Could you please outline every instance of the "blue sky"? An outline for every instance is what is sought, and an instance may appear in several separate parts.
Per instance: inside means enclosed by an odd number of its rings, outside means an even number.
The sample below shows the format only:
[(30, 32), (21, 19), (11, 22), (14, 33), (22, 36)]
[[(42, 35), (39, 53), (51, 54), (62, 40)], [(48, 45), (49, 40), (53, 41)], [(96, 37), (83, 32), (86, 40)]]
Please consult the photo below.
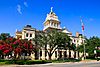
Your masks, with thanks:
[(33, 28), (35, 28), (39, 30), (42, 30), (43, 28), (43, 23), (46, 17), (47, 13), (51, 12), (50, 11), (50, 8), (53, 7), (53, 11), (56, 13), (59, 18), (59, 19), (61, 22), (61, 27), (65, 27), (75, 35), (75, 31), (76, 33), (77, 31), (81, 33), (82, 33), (81, 28), (80, 16), (82, 16), (85, 27), (85, 36), (89, 37), (94, 36), (99, 36), (100, 38), (100, 29), (99, 31), (100, 27), (100, 0), (0, 0), (0, 33), (5, 32), (5, 33), (9, 33), (14, 36), (15, 34), (16, 29), (21, 30), (22, 30), (23, 27), (27, 24), (31, 24)]

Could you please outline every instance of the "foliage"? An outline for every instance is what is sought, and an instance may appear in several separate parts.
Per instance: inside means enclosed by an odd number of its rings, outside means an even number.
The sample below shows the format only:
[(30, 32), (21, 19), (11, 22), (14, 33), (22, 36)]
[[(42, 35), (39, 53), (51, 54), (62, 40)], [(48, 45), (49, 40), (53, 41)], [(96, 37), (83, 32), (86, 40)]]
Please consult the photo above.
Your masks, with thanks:
[(54, 63), (58, 63), (71, 62), (77, 62), (82, 61), (80, 59), (68, 58), (64, 58), (64, 59), (52, 60), (50, 61)]
[(19, 59), (22, 53), (29, 53), (30, 56), (31, 52), (35, 49), (35, 47), (32, 43), (31, 41), (26, 40), (22, 40), (16, 39), (12, 37), (8, 36), (10, 35), (5, 34), (1, 34), (0, 38), (2, 35), (4, 38), (0, 40), (0, 55), (2, 55), (2, 57), (10, 55), (12, 56), (13, 53), (14, 55), (14, 57), (15, 59), (18, 54), (18, 58), (16, 59)]
[(70, 62), (77, 62), (82, 61), (80, 59), (68, 58), (70, 59), (67, 58), (63, 58), (65, 59), (53, 60), (0, 60), (0, 65), (4, 64), (2, 65), (8, 64), (12, 64), (25, 65), (38, 64), (51, 63), (57, 63)]
[(11, 64), (26, 65), (37, 64), (51, 63), (49, 61), (41, 60), (0, 60), (0, 65)]
[(100, 53), (100, 50), (96, 50), (97, 53)]
[[(52, 31), (45, 32), (41, 32), (36, 35), (36, 36), (37, 37), (32, 40), (36, 43), (35, 44), (39, 45), (37, 46), (41, 48), (39, 49), (43, 49), (47, 50), (48, 56), (49, 54), (49, 59), (51, 59), (51, 57), (55, 50), (58, 49), (66, 48), (70, 43), (71, 40), (67, 34), (61, 32), (56, 30), (52, 30)], [(49, 48), (46, 48), (47, 47)], [(48, 51), (48, 49), (49, 49), (49, 50)]]
[(85, 45), (86, 50), (85, 48), (86, 53), (88, 53), (90, 57), (94, 57), (94, 51), (97, 46), (100, 46), (100, 38), (93, 36), (93, 37), (88, 38), (90, 39), (86, 39), (85, 44), (79, 46), (78, 49), (78, 51), (83, 52), (84, 50), (84, 45)]
[(11, 37), (9, 33), (1, 33), (0, 36), (0, 40), (5, 40), (10, 37)]

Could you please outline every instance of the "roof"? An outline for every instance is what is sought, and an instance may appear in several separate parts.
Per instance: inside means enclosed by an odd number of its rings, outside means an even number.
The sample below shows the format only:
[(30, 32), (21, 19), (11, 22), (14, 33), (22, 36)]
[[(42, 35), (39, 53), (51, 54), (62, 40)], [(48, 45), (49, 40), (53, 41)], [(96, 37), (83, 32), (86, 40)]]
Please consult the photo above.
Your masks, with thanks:
[(22, 29), (24, 30), (28, 30), (32, 31), (36, 30), (34, 27), (33, 29), (31, 25), (27, 25)]
[(71, 33), (67, 28), (63, 28), (62, 31), (66, 33)]
[(20, 31), (16, 31), (17, 34), (22, 34), (22, 32)]

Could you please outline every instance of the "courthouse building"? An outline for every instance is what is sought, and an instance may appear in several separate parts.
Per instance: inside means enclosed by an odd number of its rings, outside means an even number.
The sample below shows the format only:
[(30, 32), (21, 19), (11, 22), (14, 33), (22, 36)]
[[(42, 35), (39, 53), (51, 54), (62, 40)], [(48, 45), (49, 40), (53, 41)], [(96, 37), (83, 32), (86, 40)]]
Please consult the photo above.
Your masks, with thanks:
[[(63, 27), (65, 28), (61, 28), (60, 24), (61, 24), (60, 20), (59, 20), (57, 15), (53, 12), (52, 8), (51, 6), (51, 10), (49, 14), (47, 14), (47, 16), (44, 22), (43, 21), (44, 27), (42, 31), (49, 31), (53, 29), (59, 30), (67, 34), (68, 34), (68, 36), (72, 39), (72, 43), (74, 43), (76, 47), (82, 44), (83, 42), (82, 34), (80, 34), (77, 32), (76, 31), (76, 36), (74, 36), (73, 37), (72, 32), (70, 32), (67, 28)], [(35, 36), (38, 32), (39, 34), (39, 30), (36, 29), (31, 27), (31, 25), (27, 25), (21, 30), (23, 31), (20, 31), (16, 30), (16, 36), (14, 37), (21, 39), (26, 39), (30, 40), (36, 37)], [(53, 54), (51, 58), (54, 59), (58, 59), (59, 58), (58, 55), (60, 52), (60, 58), (65, 57), (77, 58), (80, 57), (80, 53), (76, 51), (75, 53), (75, 51), (71, 51), (70, 54), (72, 55), (69, 55), (69, 50), (61, 50), (59, 53), (57, 48), (56, 50)], [(45, 53), (45, 50), (40, 51), (42, 52), (38, 52), (37, 56), (36, 54), (33, 54), (32, 57), (33, 59), (37, 57), (39, 59), (46, 60), (44, 59), (49, 59), (48, 54)]]

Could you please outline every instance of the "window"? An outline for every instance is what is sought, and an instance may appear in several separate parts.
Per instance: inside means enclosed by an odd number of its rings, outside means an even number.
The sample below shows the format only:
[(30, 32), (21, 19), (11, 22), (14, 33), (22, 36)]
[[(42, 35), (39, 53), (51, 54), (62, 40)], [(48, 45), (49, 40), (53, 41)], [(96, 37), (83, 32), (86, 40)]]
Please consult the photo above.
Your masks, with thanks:
[(53, 23), (51, 21), (51, 26), (53, 26)]
[(55, 57), (57, 57), (57, 51), (55, 51)]
[(56, 26), (55, 22), (54, 25), (55, 26)]
[(58, 23), (57, 26), (58, 28)]
[(65, 50), (64, 53), (64, 57), (67, 57), (67, 54)]
[(76, 42), (75, 38), (74, 41), (75, 42)]
[(40, 58), (42, 55), (42, 51), (40, 51)]
[(45, 50), (45, 58), (47, 55), (47, 50)]
[(30, 34), (30, 37), (32, 37), (32, 34)]
[(28, 37), (28, 33), (26, 33), (26, 37)]

